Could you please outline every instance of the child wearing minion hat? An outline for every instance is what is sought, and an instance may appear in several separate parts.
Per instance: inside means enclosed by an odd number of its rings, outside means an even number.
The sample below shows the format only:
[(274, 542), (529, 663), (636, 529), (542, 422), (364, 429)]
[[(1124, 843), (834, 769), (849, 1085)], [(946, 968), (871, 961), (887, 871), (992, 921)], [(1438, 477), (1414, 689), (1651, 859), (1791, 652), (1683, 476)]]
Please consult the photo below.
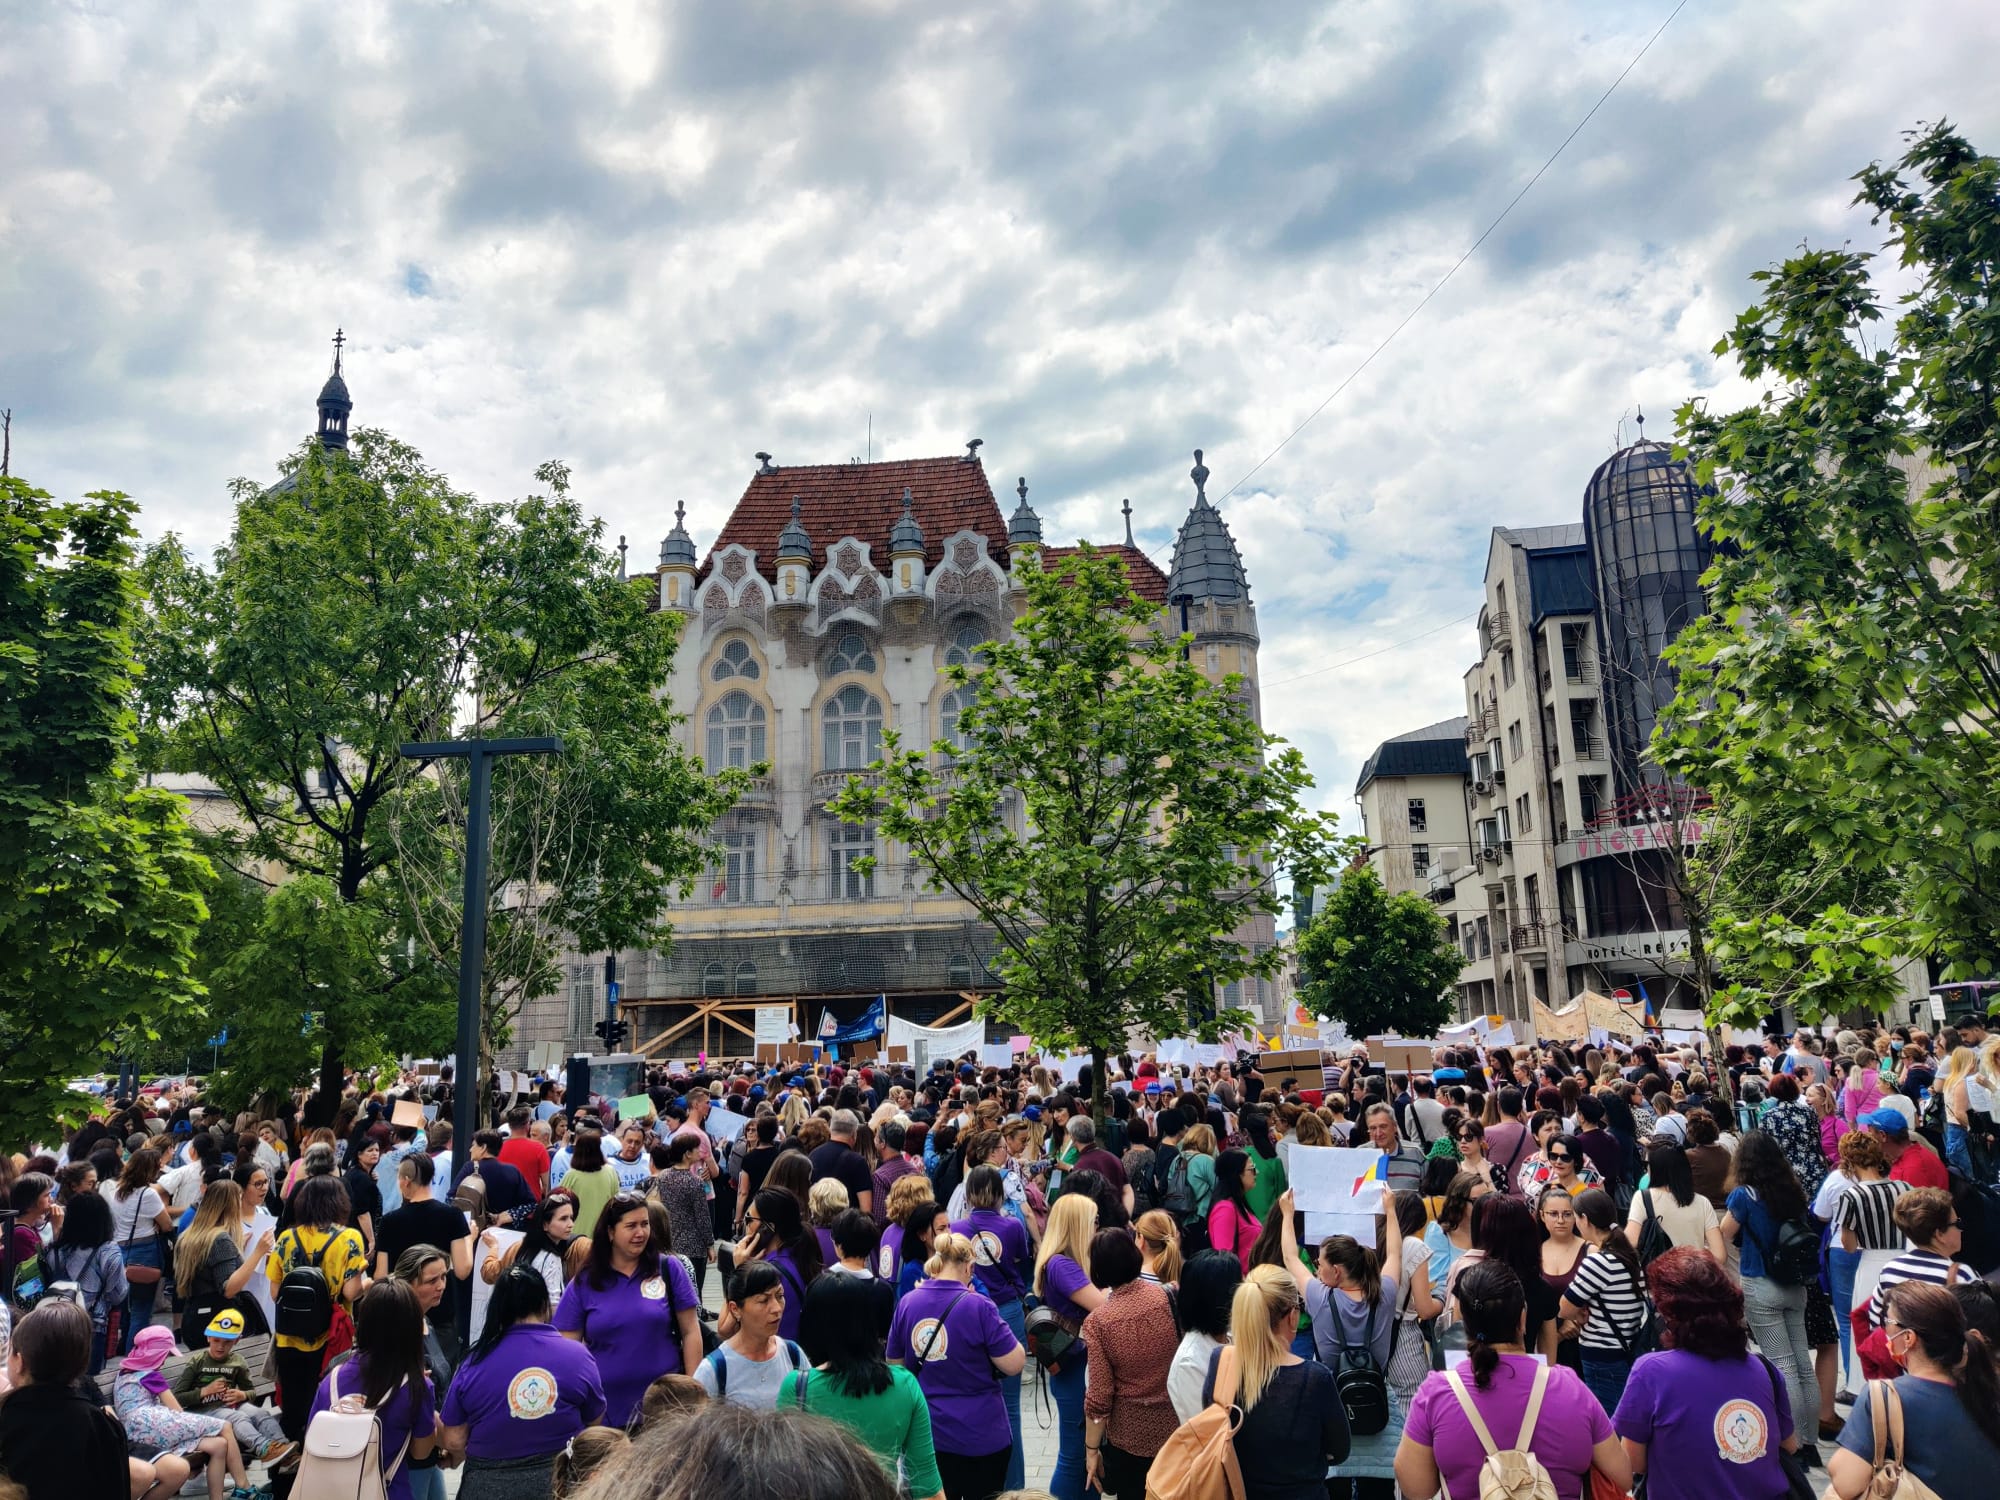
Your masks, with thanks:
[(225, 1307), (206, 1325), (206, 1348), (191, 1354), (172, 1389), (183, 1410), (220, 1417), (234, 1429), (241, 1450), (275, 1466), (293, 1454), (294, 1445), (284, 1437), (278, 1412), (251, 1404), (255, 1384), (236, 1345), (247, 1330), (243, 1314), (234, 1308)]

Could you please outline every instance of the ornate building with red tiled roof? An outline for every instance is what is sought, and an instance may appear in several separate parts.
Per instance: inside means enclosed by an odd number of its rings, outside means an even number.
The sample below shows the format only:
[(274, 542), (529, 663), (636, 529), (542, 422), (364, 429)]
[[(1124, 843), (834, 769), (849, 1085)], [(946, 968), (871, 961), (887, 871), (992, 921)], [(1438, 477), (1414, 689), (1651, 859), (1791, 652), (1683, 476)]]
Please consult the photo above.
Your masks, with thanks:
[[(977, 995), (992, 991), (993, 936), (961, 900), (932, 890), (904, 851), (826, 813), (827, 800), (880, 756), (889, 730), (909, 749), (951, 742), (962, 704), (941, 671), (1008, 633), (1021, 604), (1020, 571), (1032, 556), (1053, 567), (1074, 548), (1043, 547), (1043, 527), (1021, 479), (1005, 517), (974, 443), (963, 456), (781, 468), (766, 454), (703, 557), (678, 507), (656, 571), (660, 607), (685, 616), (683, 640), (667, 690), (711, 769), (768, 767), (714, 832), (715, 866), (688, 899), (675, 903), (671, 953), (622, 955), (623, 1001), (641, 1050), (663, 1059), (747, 1053), (758, 1007), (785, 1006), (808, 1036), (828, 1013), (848, 1020), (882, 994), (891, 1012), (924, 1026), (965, 1020)], [(1240, 556), (1204, 491), (1197, 463), (1197, 498), (1176, 543), (1172, 580), (1131, 539), (1112, 544), (1139, 595), (1173, 610), (1195, 634), (1198, 658), (1212, 675), (1244, 672), (1255, 704), (1256, 630)], [(601, 958), (576, 955), (567, 1002), (535, 1007), (522, 1041), (582, 1041), (602, 1015)]]

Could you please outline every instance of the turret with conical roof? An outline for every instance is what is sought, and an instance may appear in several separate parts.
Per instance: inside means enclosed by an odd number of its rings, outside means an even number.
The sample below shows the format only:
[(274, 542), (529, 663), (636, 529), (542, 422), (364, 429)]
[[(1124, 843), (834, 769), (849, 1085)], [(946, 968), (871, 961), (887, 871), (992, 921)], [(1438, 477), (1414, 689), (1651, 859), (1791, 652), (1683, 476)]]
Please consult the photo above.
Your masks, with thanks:
[(889, 543), (892, 571), (890, 592), (899, 597), (922, 595), (925, 584), (925, 534), (914, 513), (913, 489), (906, 485), (903, 490), (903, 511), (889, 532)]
[(686, 610), (692, 607), (694, 584), (698, 558), (694, 544), (684, 525), (685, 502), (676, 502), (676, 525), (663, 540), (660, 551), (660, 604), (661, 608)]
[(335, 349), (333, 368), (319, 395), (317, 403), (319, 418), (317, 437), (326, 450), (344, 451), (347, 446), (347, 425), (353, 404), (342, 374), (342, 349), (345, 343), (344, 330), (338, 328), (333, 339)]
[(1225, 521), (1204, 494), (1209, 471), (1203, 461), (1202, 450), (1194, 450), (1195, 466), (1189, 473), (1196, 486), (1196, 499), (1177, 536), (1169, 580), (1169, 600), (1249, 602), (1249, 591), (1242, 559)]
[(778, 604), (805, 605), (810, 579), (813, 554), (811, 540), (801, 519), (802, 499), (795, 495), (792, 501), (790, 521), (779, 534), (776, 557), (778, 576)]

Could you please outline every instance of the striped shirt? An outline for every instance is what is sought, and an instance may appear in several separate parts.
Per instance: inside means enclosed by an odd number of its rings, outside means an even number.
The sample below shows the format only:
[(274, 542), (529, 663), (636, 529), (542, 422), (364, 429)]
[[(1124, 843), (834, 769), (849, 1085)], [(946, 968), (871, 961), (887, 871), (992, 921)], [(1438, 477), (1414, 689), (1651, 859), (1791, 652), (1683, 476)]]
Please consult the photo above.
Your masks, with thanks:
[(1835, 1204), (1833, 1221), (1836, 1229), (1853, 1231), (1859, 1250), (1894, 1250), (1903, 1248), (1907, 1241), (1892, 1217), (1896, 1201), (1910, 1189), (1908, 1184), (1891, 1179), (1850, 1183)]
[(1909, 1281), (1945, 1286), (1977, 1279), (1971, 1268), (1927, 1250), (1911, 1249), (1891, 1260), (1883, 1268), (1875, 1291), (1868, 1305), (1868, 1321), (1872, 1327), (1881, 1327), (1887, 1316), (1887, 1295), (1894, 1286)]
[(1611, 1355), (1624, 1355), (1629, 1345), (1636, 1344), (1649, 1312), (1641, 1278), (1631, 1273), (1614, 1255), (1594, 1250), (1587, 1253), (1562, 1296), (1568, 1301), (1591, 1312), (1580, 1336), (1581, 1348)]

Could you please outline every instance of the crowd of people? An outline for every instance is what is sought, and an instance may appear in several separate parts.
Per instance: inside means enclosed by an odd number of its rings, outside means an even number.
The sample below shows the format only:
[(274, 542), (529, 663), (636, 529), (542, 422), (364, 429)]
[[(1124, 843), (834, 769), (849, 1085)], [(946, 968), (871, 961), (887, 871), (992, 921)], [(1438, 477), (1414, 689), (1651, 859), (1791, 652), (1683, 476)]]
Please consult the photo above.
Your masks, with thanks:
[[(351, 1089), (325, 1125), (297, 1098), (227, 1119), (190, 1087), (111, 1105), (67, 1138), (0, 1161), (12, 1217), (0, 1470), (29, 1500), (123, 1500), (198, 1488), (225, 1500), (320, 1483), (319, 1421), (370, 1420), (390, 1500), (441, 1500), (451, 1470), (461, 1500), (694, 1495), (717, 1464), (772, 1477), (772, 1493), (935, 1497), (1204, 1495), (1216, 1430), (1250, 1500), (1478, 1494), (1491, 1467), (1537, 1465), (1562, 1500), (1593, 1494), (1778, 1500), (1823, 1467), (1835, 1496), (1856, 1500), (1894, 1463), (1946, 1498), (1981, 1492), (2000, 1467), (2000, 1307), (1965, 1234), (1996, 1177), (2000, 1041), (1970, 1016), (1954, 1027), (1803, 1033), (1711, 1057), (1693, 1046), (1439, 1048), (1429, 1072), (1388, 1073), (1362, 1047), (1310, 1077), (1260, 1072), (1253, 1056), (1189, 1070), (1143, 1052), (1111, 1060), (1095, 1114), (1092, 1077), (962, 1063), (657, 1070), (643, 1100), (568, 1101), (555, 1081), (486, 1118), (460, 1153), (415, 1078)], [(1294, 1152), (1339, 1144), (1375, 1152), (1383, 1195), (1373, 1234), (1319, 1233), (1290, 1186)], [(1053, 1422), (1056, 1454), (1046, 1491), (1029, 1489), (1023, 1421)]]

